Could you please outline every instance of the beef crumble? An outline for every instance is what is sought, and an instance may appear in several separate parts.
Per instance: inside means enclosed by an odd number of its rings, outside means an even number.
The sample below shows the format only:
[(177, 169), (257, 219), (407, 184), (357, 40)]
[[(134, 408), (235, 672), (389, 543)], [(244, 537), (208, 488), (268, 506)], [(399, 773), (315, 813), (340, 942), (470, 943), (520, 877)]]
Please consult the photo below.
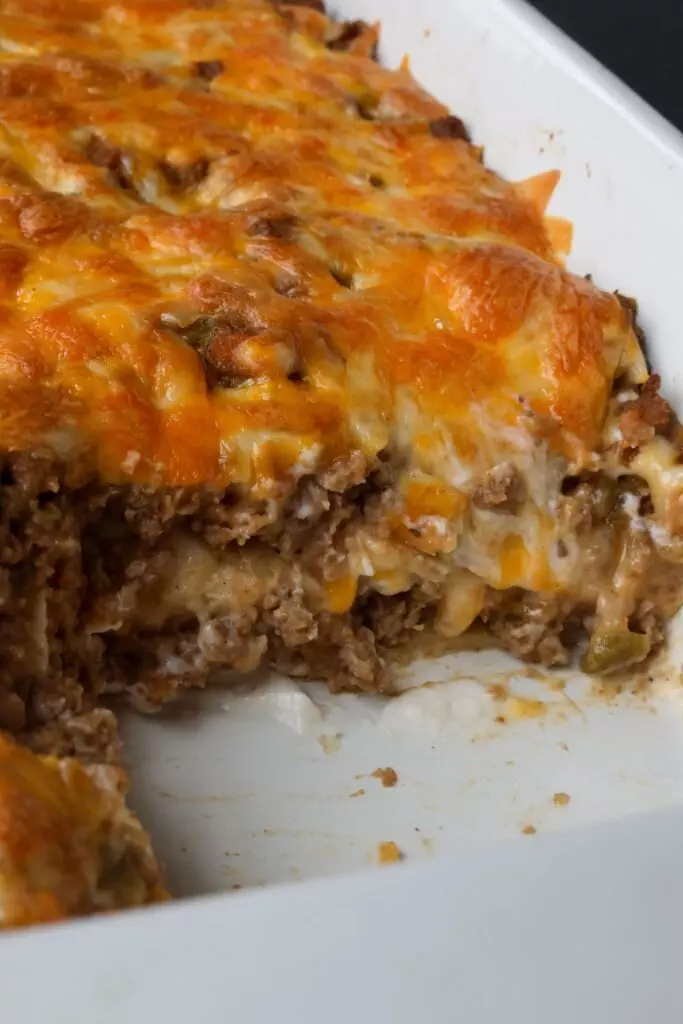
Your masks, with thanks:
[(624, 441), (628, 447), (636, 447), (648, 441), (657, 434), (665, 435), (675, 422), (671, 408), (664, 398), (659, 394), (660, 380), (659, 375), (651, 375), (641, 387), (637, 398), (624, 404), (619, 420), (619, 425)]
[(473, 496), (473, 504), (479, 508), (512, 513), (516, 512), (524, 501), (525, 489), (524, 481), (518, 469), (511, 462), (503, 462), (486, 472)]

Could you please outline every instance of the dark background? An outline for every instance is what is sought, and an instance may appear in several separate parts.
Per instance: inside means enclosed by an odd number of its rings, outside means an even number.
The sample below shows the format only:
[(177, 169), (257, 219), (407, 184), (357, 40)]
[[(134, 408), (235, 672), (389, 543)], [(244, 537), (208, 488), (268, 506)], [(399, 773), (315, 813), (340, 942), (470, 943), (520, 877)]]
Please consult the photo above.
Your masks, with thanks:
[(627, 83), (672, 122), (683, 130), (683, 0), (530, 0), (536, 7)]

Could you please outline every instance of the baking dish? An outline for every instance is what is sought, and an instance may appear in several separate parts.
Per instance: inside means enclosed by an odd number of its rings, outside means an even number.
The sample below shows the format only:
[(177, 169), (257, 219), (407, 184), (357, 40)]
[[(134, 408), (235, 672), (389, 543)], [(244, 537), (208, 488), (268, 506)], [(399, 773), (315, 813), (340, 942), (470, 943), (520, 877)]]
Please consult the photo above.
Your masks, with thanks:
[[(483, 844), (538, 842), (533, 834), (564, 830), (679, 804), (683, 795), (683, 760), (680, 739), (683, 712), (675, 641), (666, 664), (660, 666), (646, 693), (597, 694), (583, 678), (565, 675), (566, 689), (558, 689), (551, 677), (522, 669), (497, 652), (470, 652), (423, 660), (403, 669), (405, 685), (431, 683), (390, 703), (371, 697), (338, 696), (276, 680), (256, 680), (246, 695), (220, 687), (166, 716), (126, 719), (128, 758), (134, 785), (134, 805), (154, 836), (174, 893), (190, 896), (360, 870), (375, 870), (378, 843), (393, 841), (410, 863), (427, 862), (404, 874), (413, 899), (433, 871), (442, 880), (449, 858)], [(419, 5), (386, 0), (350, 0), (337, 6), (343, 17), (382, 21), (382, 59), (392, 66), (408, 51), (415, 76), (469, 124), (490, 165), (514, 180), (558, 166), (564, 174), (551, 211), (573, 220), (575, 237), (571, 268), (639, 298), (655, 367), (663, 376), (665, 394), (680, 407), (683, 399), (677, 313), (683, 227), (678, 199), (683, 178), (683, 149), (678, 133), (527, 8), (510, 0), (429, 0)], [(135, 944), (135, 919), (69, 926), (69, 944), (97, 935), (105, 963), (109, 934), (124, 927)], [(182, 904), (151, 916), (140, 941), (153, 944), (154, 929), (183, 928), (183, 916), (205, 912)], [(81, 999), (83, 1019), (104, 1019), (107, 988), (90, 979), (70, 1000)], [(385, 788), (372, 771), (391, 765), (398, 775), (398, 785)], [(315, 890), (334, 914), (336, 882)], [(127, 1013), (135, 1014), (134, 978), (124, 984)], [(15, 957), (31, 957), (30, 935), (18, 940)], [(269, 892), (253, 904), (267, 926)], [(345, 899), (353, 900), (353, 885), (344, 882)]]

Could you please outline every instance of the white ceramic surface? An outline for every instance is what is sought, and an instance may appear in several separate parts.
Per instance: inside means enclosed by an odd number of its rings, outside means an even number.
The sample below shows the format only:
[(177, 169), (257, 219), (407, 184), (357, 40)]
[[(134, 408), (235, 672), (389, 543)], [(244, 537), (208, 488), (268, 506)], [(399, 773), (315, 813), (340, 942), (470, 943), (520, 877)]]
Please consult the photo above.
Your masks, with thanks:
[[(651, 696), (596, 697), (579, 677), (570, 678), (565, 693), (492, 652), (430, 660), (403, 671), (405, 686), (428, 679), (433, 685), (389, 703), (374, 698), (330, 697), (323, 689), (271, 682), (242, 698), (218, 688), (179, 711), (151, 719), (127, 716), (126, 733), (136, 806), (155, 838), (176, 893), (194, 895), (318, 876), (338, 876), (313, 884), (259, 890), (178, 905), (155, 912), (0, 939), (2, 1021), (175, 1021), (349, 1020), (373, 1021), (498, 1021), (681, 1022), (683, 1009), (670, 950), (681, 918), (678, 880), (683, 833), (683, 700), (677, 663), (659, 671)], [(574, 269), (640, 298), (655, 363), (669, 395), (683, 407), (683, 357), (676, 314), (683, 261), (683, 146), (679, 133), (517, 0), (347, 0), (337, 5), (345, 15), (383, 21), (382, 59), (393, 65), (409, 51), (415, 75), (469, 123), (490, 164), (516, 179), (559, 165), (564, 175), (552, 211), (575, 222)], [(406, 855), (406, 865), (384, 870), (374, 865), (377, 843), (393, 839)], [(487, 688), (502, 681), (523, 699), (501, 706)], [(398, 772), (398, 785), (385, 789), (371, 771), (389, 765)], [(580, 827), (628, 817), (632, 821), (596, 830)], [(39, 957), (41, 985), (31, 983)]]
[(683, 892), (677, 883), (683, 858), (683, 813), (679, 810), (555, 836), (491, 846), (451, 862), (395, 868), (338, 879), (195, 901), (185, 905), (24, 933), (0, 944), (1, 1018), (11, 1024), (333, 1024), (680, 1024), (683, 1014), (680, 962)]

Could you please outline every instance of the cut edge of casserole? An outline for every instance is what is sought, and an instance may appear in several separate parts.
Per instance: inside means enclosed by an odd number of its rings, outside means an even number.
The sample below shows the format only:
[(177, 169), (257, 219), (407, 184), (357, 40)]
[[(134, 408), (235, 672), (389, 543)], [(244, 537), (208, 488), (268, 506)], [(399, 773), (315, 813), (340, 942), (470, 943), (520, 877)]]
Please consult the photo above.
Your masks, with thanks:
[(662, 642), (666, 623), (680, 606), (683, 553), (681, 428), (645, 361), (631, 301), (566, 272), (560, 260), (569, 226), (544, 214), (558, 176), (552, 172), (512, 185), (487, 169), (460, 122), (415, 83), (406, 64), (391, 72), (374, 62), (377, 30), (358, 22), (335, 25), (315, 2), (137, 0), (9, 1), (0, 13), (0, 435), (0, 726), (39, 752), (97, 762), (117, 759), (115, 717), (99, 705), (108, 694), (123, 693), (138, 709), (153, 710), (218, 669), (250, 670), (265, 661), (290, 674), (326, 679), (333, 689), (392, 692), (388, 650), (430, 630), (452, 639), (481, 623), (513, 654), (548, 665), (565, 665), (578, 647), (588, 672), (616, 671), (644, 661)]
[(121, 769), (110, 765), (85, 765), (73, 758), (39, 757), (0, 733), (0, 929), (62, 920), (71, 917), (141, 906), (166, 900), (161, 870), (153, 854), (148, 836), (125, 804), (126, 778)]

